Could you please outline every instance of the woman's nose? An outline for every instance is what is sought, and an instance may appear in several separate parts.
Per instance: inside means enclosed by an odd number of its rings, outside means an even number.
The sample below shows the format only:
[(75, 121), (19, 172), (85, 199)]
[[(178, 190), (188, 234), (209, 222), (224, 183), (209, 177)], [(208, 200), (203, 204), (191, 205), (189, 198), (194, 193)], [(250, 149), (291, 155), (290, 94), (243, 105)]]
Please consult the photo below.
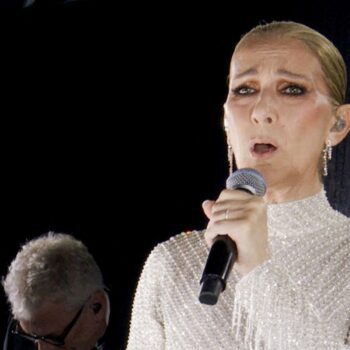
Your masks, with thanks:
[(267, 115), (263, 115), (259, 116), (254, 116), (253, 119), (254, 123), (258, 124), (262, 123), (266, 123), (269, 124), (273, 123), (273, 118), (271, 116)]
[(260, 96), (253, 109), (251, 117), (253, 123), (256, 124), (270, 124), (274, 123), (277, 119), (277, 113), (273, 99), (273, 98), (265, 94), (265, 95)]

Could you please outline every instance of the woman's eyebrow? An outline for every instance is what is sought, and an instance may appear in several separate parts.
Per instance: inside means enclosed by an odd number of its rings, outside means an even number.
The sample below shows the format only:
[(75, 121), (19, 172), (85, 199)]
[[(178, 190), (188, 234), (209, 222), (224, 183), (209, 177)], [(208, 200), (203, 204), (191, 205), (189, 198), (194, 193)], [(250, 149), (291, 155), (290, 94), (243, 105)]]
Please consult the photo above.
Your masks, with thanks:
[(296, 73), (295, 73), (285, 69), (280, 69), (276, 72), (280, 75), (281, 75), (294, 79), (303, 79), (309, 81), (311, 80), (305, 75)]
[[(305, 75), (297, 73), (295, 73), (285, 69), (278, 69), (277, 72), (278, 74), (289, 78), (296, 79), (301, 79), (309, 81), (311, 80)], [(256, 68), (250, 68), (240, 73), (235, 74), (233, 78), (236, 79), (242, 78), (243, 77), (252, 75), (256, 75), (258, 72)]]
[(257, 73), (257, 69), (253, 68), (250, 68), (240, 73), (235, 74), (233, 78), (236, 79), (238, 79), (248, 75), (248, 76), (251, 75), (256, 75)]

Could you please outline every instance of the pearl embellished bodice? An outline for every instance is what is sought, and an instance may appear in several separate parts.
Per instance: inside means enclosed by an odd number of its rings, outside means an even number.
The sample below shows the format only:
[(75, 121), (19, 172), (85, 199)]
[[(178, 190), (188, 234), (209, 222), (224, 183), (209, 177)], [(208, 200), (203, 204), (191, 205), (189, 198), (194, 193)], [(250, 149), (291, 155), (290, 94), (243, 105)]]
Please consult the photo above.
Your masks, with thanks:
[(268, 205), (268, 230), (271, 259), (258, 267), (242, 278), (233, 270), (229, 278), (226, 289), (215, 306), (201, 305), (198, 300), (199, 282), (209, 251), (205, 243), (203, 231), (195, 231), (178, 235), (158, 245), (151, 253), (147, 260), (140, 278), (134, 302), (127, 350), (211, 350), (248, 349), (281, 350), (294, 349), (311, 350), (350, 349), (348, 332), (350, 325), (350, 219), (332, 209), (323, 191), (316, 195), (299, 201)]

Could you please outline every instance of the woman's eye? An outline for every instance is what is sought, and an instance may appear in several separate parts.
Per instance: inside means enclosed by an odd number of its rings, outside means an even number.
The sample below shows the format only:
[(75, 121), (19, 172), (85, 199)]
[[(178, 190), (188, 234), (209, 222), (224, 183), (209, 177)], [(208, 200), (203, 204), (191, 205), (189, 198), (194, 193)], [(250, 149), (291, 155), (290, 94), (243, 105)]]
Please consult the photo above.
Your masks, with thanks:
[(302, 95), (305, 93), (305, 88), (296, 85), (292, 85), (287, 87), (282, 90), (283, 94), (291, 95), (295, 96)]
[(250, 95), (254, 93), (255, 91), (256, 90), (252, 88), (247, 86), (241, 86), (231, 90), (234, 95)]

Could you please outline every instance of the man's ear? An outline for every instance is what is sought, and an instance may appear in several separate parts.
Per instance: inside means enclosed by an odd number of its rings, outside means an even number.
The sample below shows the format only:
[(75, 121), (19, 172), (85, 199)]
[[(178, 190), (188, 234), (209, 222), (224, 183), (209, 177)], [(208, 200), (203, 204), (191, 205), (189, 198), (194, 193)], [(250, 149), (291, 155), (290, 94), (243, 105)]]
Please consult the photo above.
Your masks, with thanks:
[(96, 291), (93, 295), (91, 299), (90, 304), (89, 306), (94, 314), (97, 315), (100, 313), (104, 315), (106, 312), (107, 305), (106, 296), (104, 292), (105, 291)]
[(92, 309), (95, 314), (96, 314), (100, 311), (102, 307), (101, 303), (96, 303), (92, 304)]
[(331, 128), (329, 134), (329, 138), (331, 142), (332, 146), (334, 146), (338, 144), (346, 137), (350, 130), (350, 104), (343, 104), (337, 108), (336, 115), (336, 120), (332, 127)]

